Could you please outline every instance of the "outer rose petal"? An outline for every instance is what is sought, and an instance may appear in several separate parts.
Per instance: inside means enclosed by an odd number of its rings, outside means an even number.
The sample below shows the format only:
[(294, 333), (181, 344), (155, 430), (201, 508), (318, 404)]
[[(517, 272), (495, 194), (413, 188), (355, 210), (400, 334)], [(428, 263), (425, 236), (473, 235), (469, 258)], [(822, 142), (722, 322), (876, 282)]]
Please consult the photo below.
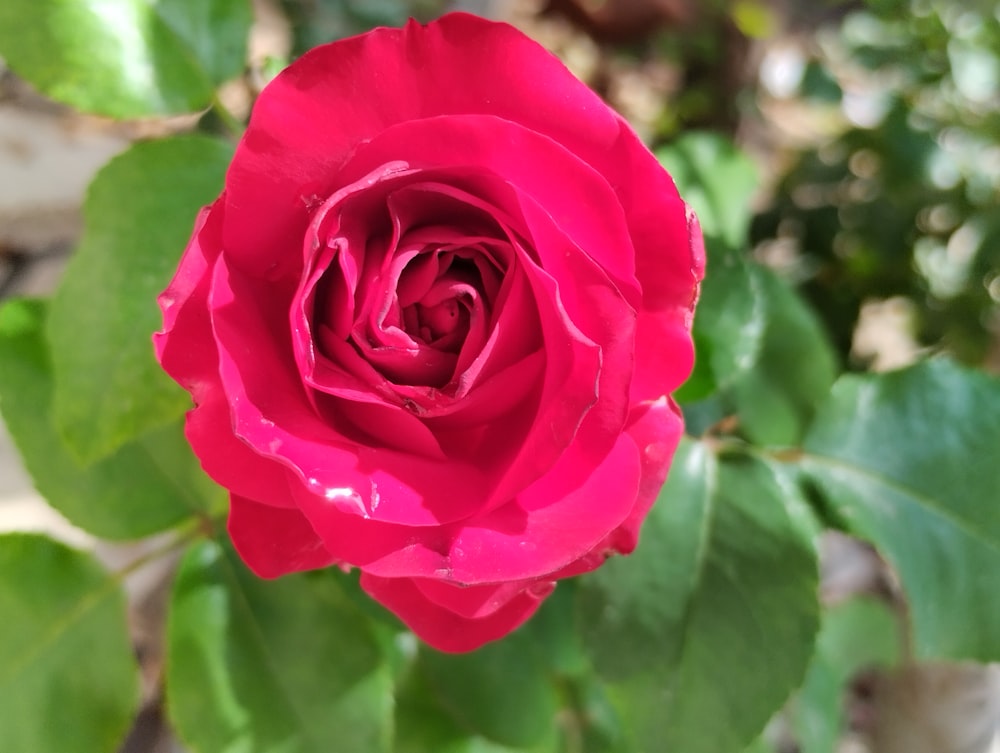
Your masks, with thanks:
[[(653, 272), (639, 275), (649, 307), (689, 306), (692, 262), (688, 248), (665, 244), (663, 222), (664, 202), (679, 201), (674, 183), (628, 125), (545, 49), (510, 26), (456, 12), (423, 27), (413, 22), (404, 29), (383, 29), (313, 49), (275, 79), (255, 105), (249, 128), (238, 148), (227, 181), (227, 207), (235, 219), (226, 225), (226, 247), (250, 269), (273, 276), (298, 273), (298, 256), (276, 257), (273, 251), (306, 231), (311, 204), (339, 184), (339, 171), (361, 143), (397, 124), (445, 115), (487, 114), (508, 120), (545, 135), (591, 165), (616, 191), (636, 248), (637, 265), (656, 258)], [(392, 91), (389, 97), (368, 96), (375, 91)]]
[(257, 503), (234, 494), (231, 498), (231, 503), (228, 521), (228, 532), (239, 555), (251, 570), (260, 577), (273, 578), (294, 572), (325, 567), (337, 563), (336, 559), (328, 552), (303, 515), (296, 510), (280, 509)]
[(163, 330), (153, 335), (155, 352), (164, 370), (197, 399), (197, 390), (204, 384), (211, 381), (217, 366), (218, 356), (213, 340), (207, 306), (212, 267), (221, 249), (221, 233), (224, 213), (219, 199), (213, 206), (202, 209), (197, 218), (191, 239), (183, 255), (177, 271), (169, 286), (157, 299), (163, 314)]
[[(622, 434), (609, 455), (579, 488), (568, 491), (559, 488), (561, 481), (559, 466), (526, 490), (516, 500), (485, 515), (460, 523), (437, 527), (408, 527), (382, 523), (341, 512), (325, 504), (322, 498), (293, 489), (302, 510), (331, 552), (337, 553), (339, 559), (374, 575), (390, 578), (411, 577), (434, 578), (462, 584), (485, 584), (516, 580), (530, 580), (555, 572), (587, 554), (628, 517), (634, 506), (641, 479), (640, 460), (633, 438)], [(565, 458), (560, 462), (571, 463), (573, 458)]]
[(626, 432), (640, 450), (642, 472), (639, 490), (634, 506), (628, 516), (618, 528), (610, 534), (607, 540), (597, 548), (627, 554), (633, 551), (638, 542), (640, 526), (655, 502), (666, 479), (673, 456), (683, 433), (683, 421), (680, 409), (671, 398), (662, 397), (653, 402), (642, 404), (633, 409)]
[(483, 617), (470, 619), (432, 601), (420, 590), (411, 578), (382, 578), (362, 572), (361, 585), (366, 592), (393, 612), (426, 642), (441, 651), (454, 653), (472, 651), (490, 641), (501, 638), (524, 623), (537, 609), (551, 588), (541, 590), (537, 595), (530, 590), (520, 592), (498, 609)]

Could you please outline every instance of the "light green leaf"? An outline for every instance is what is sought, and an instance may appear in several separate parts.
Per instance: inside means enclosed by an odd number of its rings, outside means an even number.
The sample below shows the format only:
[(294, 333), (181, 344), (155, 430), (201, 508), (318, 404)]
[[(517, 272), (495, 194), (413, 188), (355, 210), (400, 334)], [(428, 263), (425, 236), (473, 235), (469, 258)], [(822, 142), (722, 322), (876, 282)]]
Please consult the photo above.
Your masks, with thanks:
[(446, 709), (460, 726), (485, 738), (510, 747), (528, 747), (539, 743), (553, 733), (557, 701), (554, 688), (549, 677), (547, 658), (526, 632), (518, 631), (501, 640), (488, 644), (474, 652), (465, 654), (444, 654), (422, 646), (417, 661), (419, 670), (440, 705)]
[(389, 665), (381, 653), (370, 621), (353, 606), (340, 585), (341, 574), (329, 569), (265, 582), (249, 573), (232, 551), (209, 540), (193, 547), (184, 557), (176, 580), (168, 622), (167, 707), (172, 723), (185, 742), (198, 753), (378, 753), (390, 750), (392, 731), (392, 679)]
[(190, 406), (190, 398), (161, 371), (152, 352), (151, 335), (162, 324), (155, 297), (167, 286), (191, 232), (198, 209), (218, 195), (231, 154), (230, 145), (203, 136), (184, 136), (137, 144), (103, 168), (90, 186), (84, 210), (86, 223), (82, 244), (71, 260), (52, 302), (48, 330), (55, 381), (53, 410), (58, 429), (80, 461), (89, 464), (150, 429), (179, 418)]
[(225, 502), (225, 494), (205, 476), (190, 450), (177, 423), (164, 427), (118, 449), (114, 454), (83, 470), (72, 456), (51, 424), (52, 375), (47, 349), (43, 339), (45, 310), (40, 301), (8, 301), (0, 310), (0, 411), (39, 493), (74, 524), (95, 535), (109, 539), (136, 539), (169, 528), (198, 512), (212, 512)]
[(81, 110), (117, 118), (125, 118), (191, 112), (210, 105), (216, 85), (239, 74), (244, 69), (251, 16), (248, 0), (80, 0), (5, 0), (0, 5), (0, 52), (11, 68), (47, 96)]
[(627, 729), (635, 735), (635, 751), (645, 753), (673, 750), (689, 753), (740, 753), (760, 732), (768, 720), (803, 678), (818, 624), (817, 575), (814, 550), (807, 529), (786, 512), (782, 489), (768, 464), (747, 458), (718, 460), (706, 444), (685, 442), (677, 452), (666, 487), (645, 523), (638, 551), (628, 558), (614, 559), (582, 580), (581, 629), (599, 672), (604, 676)]
[(706, 132), (689, 132), (668, 145), (658, 148), (655, 155), (673, 178), (686, 202), (694, 209), (698, 217), (709, 248), (711, 262), (714, 258), (713, 251), (738, 251), (745, 246), (752, 214), (751, 199), (759, 184), (756, 168), (751, 160), (728, 139), (720, 135)]
[(837, 742), (844, 736), (843, 711), (847, 685), (856, 672), (867, 667), (891, 667), (898, 661), (900, 653), (900, 625), (888, 605), (867, 597), (857, 597), (825, 610), (814, 656), (802, 687), (791, 705), (790, 720), (802, 753), (835, 753)]
[(1000, 659), (1000, 489), (1000, 463), (996, 462), (1000, 439), (1000, 381), (940, 359), (889, 374), (842, 377), (806, 437), (801, 465), (852, 532), (872, 542), (899, 574), (909, 603), (916, 657), (923, 659), (970, 659), (990, 662)]
[(51, 753), (62, 750), (77, 753), (111, 753), (121, 743), (139, 703), (138, 670), (126, 628), (125, 599), (119, 583), (111, 579), (91, 557), (42, 536), (23, 534), (0, 535), (0, 658), (0, 750), (21, 753)]

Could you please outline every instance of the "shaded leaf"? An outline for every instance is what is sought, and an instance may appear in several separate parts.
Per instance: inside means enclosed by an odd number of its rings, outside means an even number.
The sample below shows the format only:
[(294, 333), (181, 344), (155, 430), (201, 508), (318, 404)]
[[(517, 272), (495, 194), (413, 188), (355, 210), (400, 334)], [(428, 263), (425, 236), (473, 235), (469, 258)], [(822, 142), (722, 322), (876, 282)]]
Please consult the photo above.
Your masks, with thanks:
[(168, 622), (167, 702), (170, 719), (183, 740), (196, 752), (249, 751), (256, 753), (377, 753), (390, 750), (392, 718), (392, 679), (389, 666), (379, 649), (371, 623), (352, 605), (339, 584), (339, 574), (333, 569), (263, 581), (250, 574), (229, 548), (207, 540), (192, 547), (184, 557), (175, 584)]
[(732, 389), (732, 399), (739, 417), (742, 433), (757, 445), (788, 446), (798, 444), (817, 408), (826, 398), (837, 374), (837, 363), (829, 338), (815, 314), (792, 288), (769, 269), (754, 264), (751, 269), (764, 310), (765, 326), (761, 348), (753, 368), (740, 374)]
[(486, 645), (474, 652), (465, 654), (445, 654), (422, 646), (417, 661), (419, 670), (438, 701), (460, 726), (489, 740), (512, 747), (528, 747), (542, 741), (554, 731), (554, 719), (558, 703), (548, 672), (547, 659), (527, 633), (519, 630), (503, 639)]
[(703, 283), (692, 332), (697, 355), (693, 374), (674, 396), (682, 403), (698, 400), (730, 386), (744, 373), (754, 368), (760, 356), (763, 345), (768, 305), (763, 295), (758, 277), (744, 259), (736, 254), (721, 255), (711, 266)]

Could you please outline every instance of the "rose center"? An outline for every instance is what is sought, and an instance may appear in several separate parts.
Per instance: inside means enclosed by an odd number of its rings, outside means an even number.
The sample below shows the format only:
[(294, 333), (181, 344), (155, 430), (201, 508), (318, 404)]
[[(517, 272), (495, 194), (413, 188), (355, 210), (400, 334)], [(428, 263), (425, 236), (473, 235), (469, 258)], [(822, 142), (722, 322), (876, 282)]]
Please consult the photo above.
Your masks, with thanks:
[(419, 333), (425, 341), (435, 340), (442, 336), (453, 332), (461, 323), (460, 307), (456, 298), (451, 298), (429, 307), (422, 304), (416, 304), (416, 312)]
[(451, 296), (434, 303), (422, 301), (406, 307), (402, 311), (404, 327), (411, 337), (418, 338), (424, 342), (441, 350), (457, 352), (465, 338), (469, 327), (469, 308), (460, 300), (459, 296)]

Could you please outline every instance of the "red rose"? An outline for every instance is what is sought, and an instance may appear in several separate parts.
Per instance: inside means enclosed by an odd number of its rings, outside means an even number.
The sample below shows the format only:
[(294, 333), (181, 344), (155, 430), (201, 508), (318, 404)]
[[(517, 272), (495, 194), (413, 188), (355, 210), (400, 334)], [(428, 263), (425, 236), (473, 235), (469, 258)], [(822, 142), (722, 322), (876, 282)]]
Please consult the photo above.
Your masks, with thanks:
[(165, 328), (154, 337), (158, 358), (197, 403), (187, 420), (187, 435), (208, 474), (231, 492), (230, 535), (247, 565), (264, 578), (337, 563), (360, 568), (362, 586), (430, 644), (444, 651), (468, 651), (508, 633), (529, 617), (560, 578), (592, 570), (610, 553), (632, 551), (642, 520), (661, 487), (683, 426), (670, 395), (688, 375), (693, 359), (690, 327), (704, 260), (699, 229), (668, 176), (626, 123), (543, 49), (509, 26), (455, 13), (428, 25), (376, 31), (314, 49), (288, 68), (261, 94), (230, 168), (222, 196), (202, 212), (173, 282), (160, 298)]

